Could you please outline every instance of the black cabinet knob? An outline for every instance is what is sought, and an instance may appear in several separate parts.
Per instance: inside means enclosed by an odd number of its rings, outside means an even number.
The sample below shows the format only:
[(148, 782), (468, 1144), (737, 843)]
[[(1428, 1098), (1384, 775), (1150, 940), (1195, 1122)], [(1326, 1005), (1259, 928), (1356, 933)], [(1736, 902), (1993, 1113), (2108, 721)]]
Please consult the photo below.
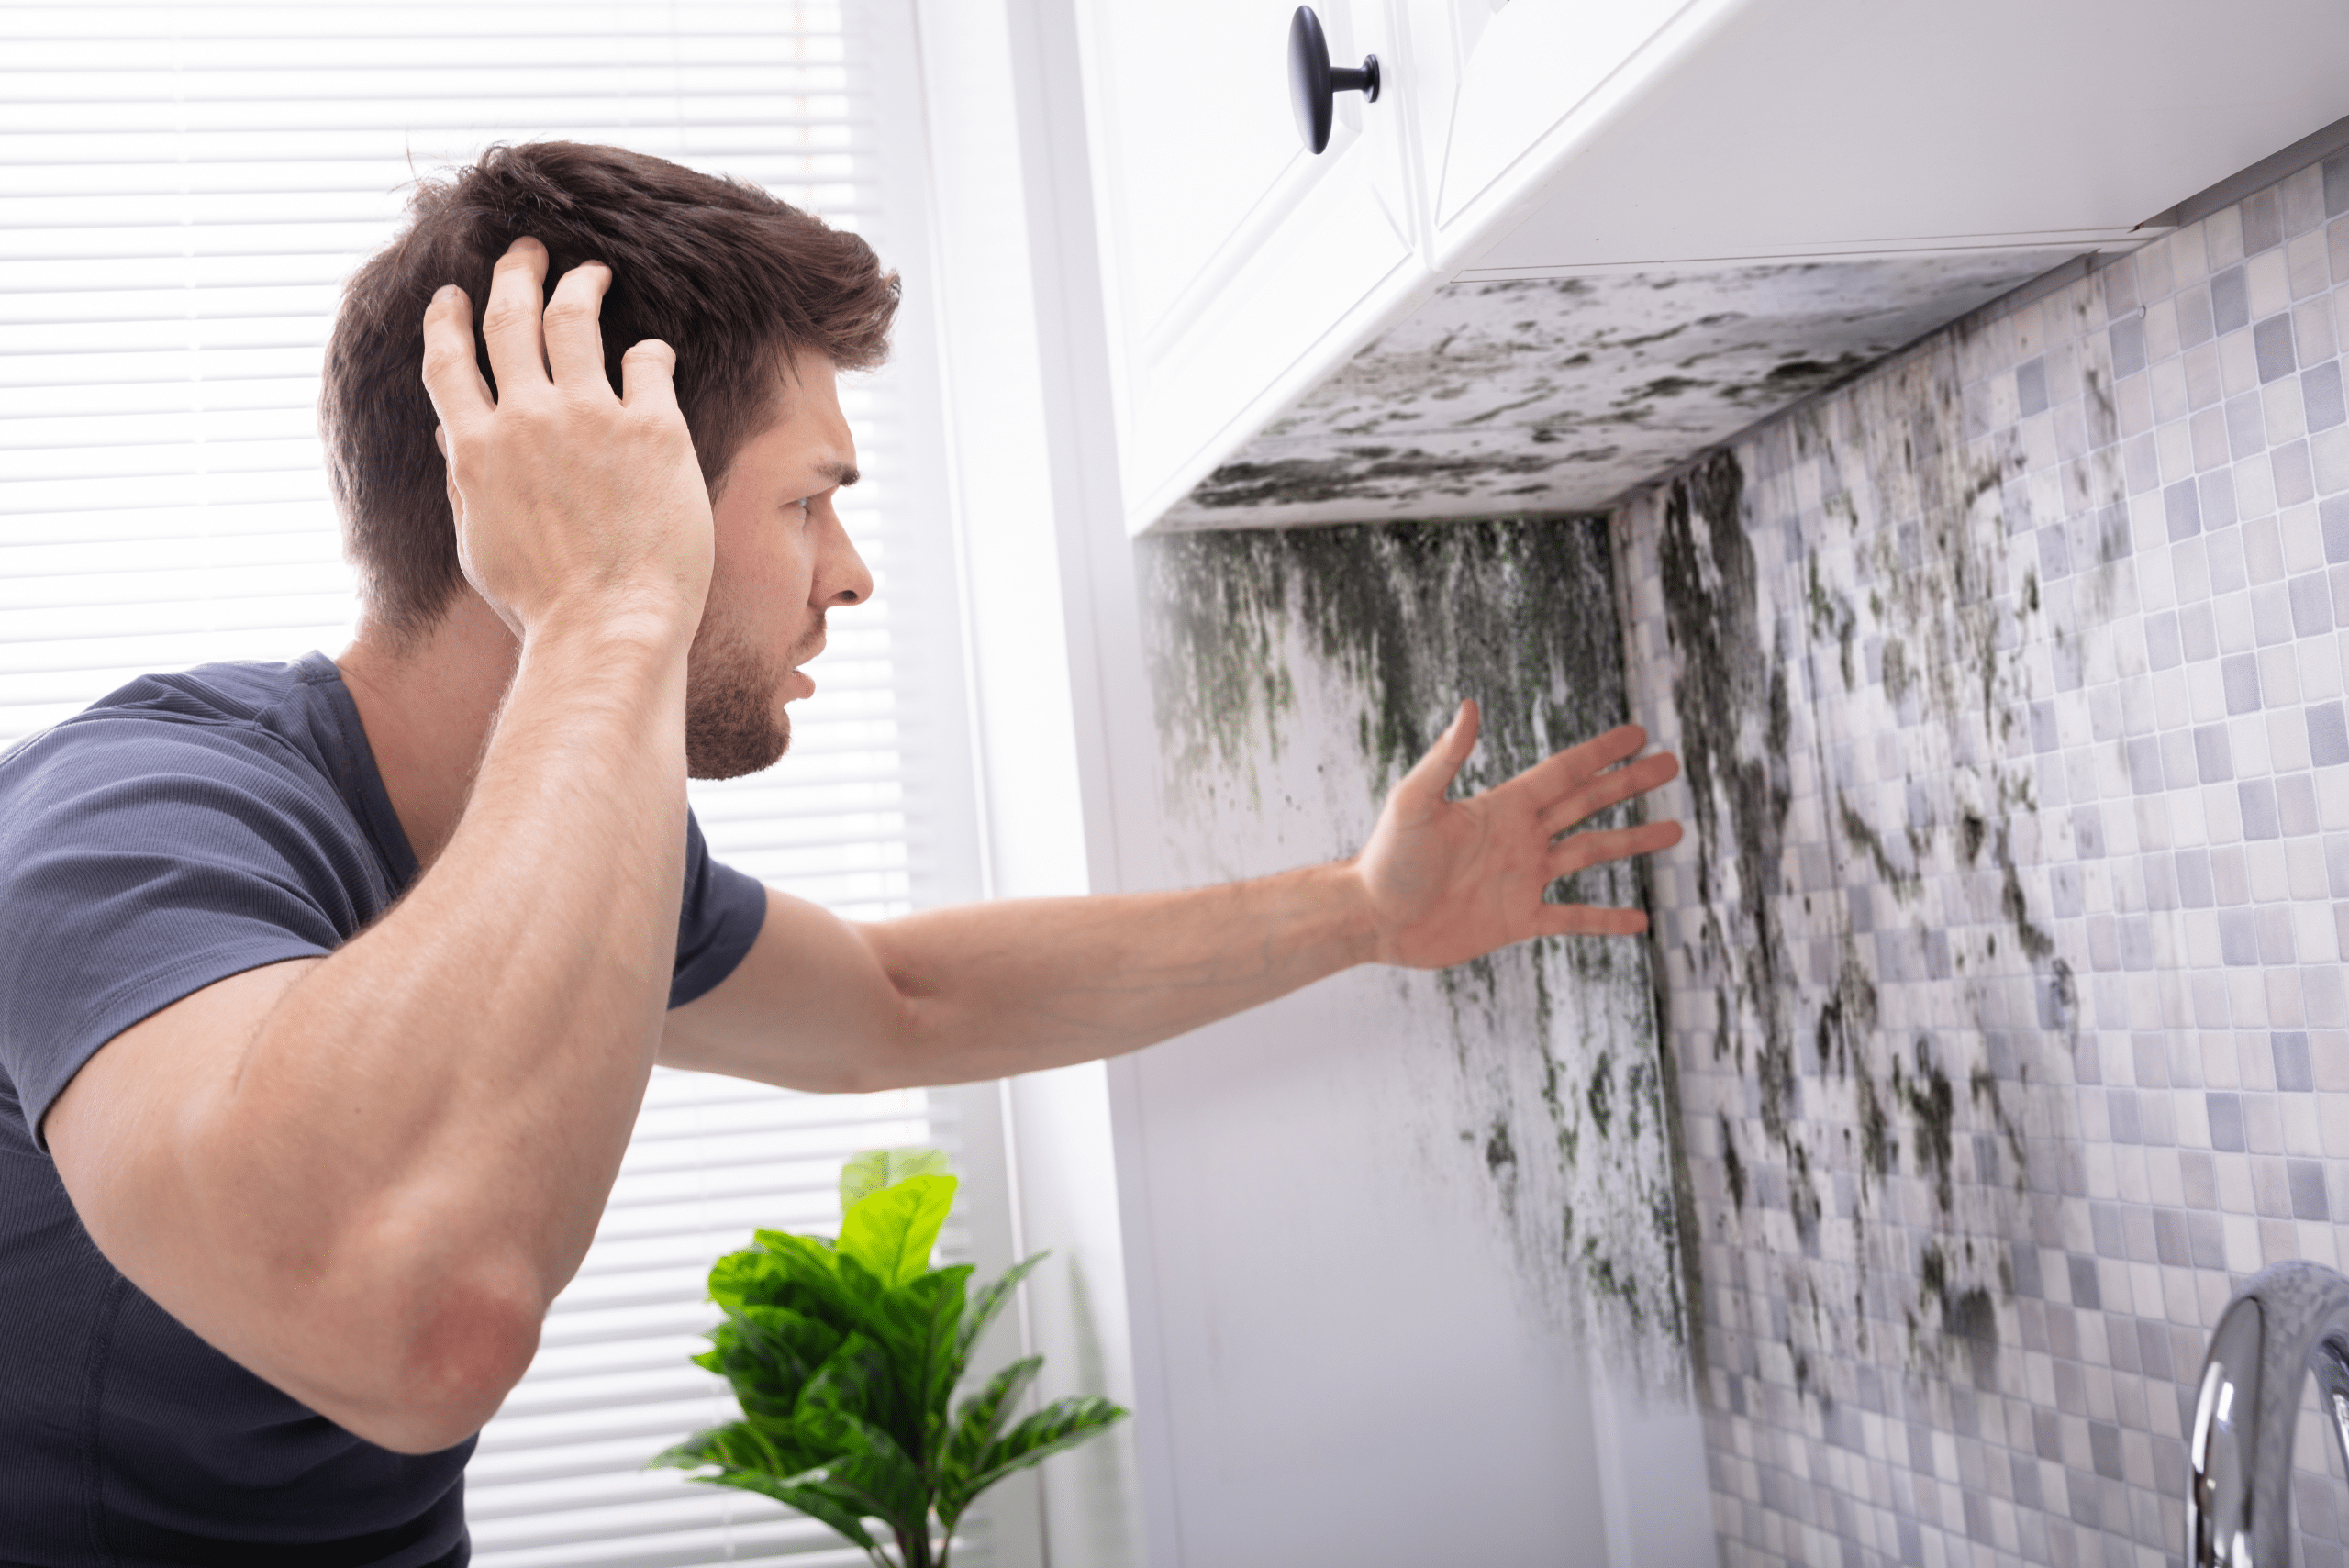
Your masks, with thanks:
[(1326, 37), (1317, 16), (1310, 6), (1299, 6), (1293, 18), (1289, 38), (1288, 59), (1292, 104), (1300, 135), (1308, 150), (1317, 155), (1325, 150), (1332, 128), (1334, 94), (1346, 91), (1363, 91), (1366, 102), (1375, 102), (1379, 96), (1380, 71), (1376, 55), (1366, 56), (1361, 69), (1330, 66)]

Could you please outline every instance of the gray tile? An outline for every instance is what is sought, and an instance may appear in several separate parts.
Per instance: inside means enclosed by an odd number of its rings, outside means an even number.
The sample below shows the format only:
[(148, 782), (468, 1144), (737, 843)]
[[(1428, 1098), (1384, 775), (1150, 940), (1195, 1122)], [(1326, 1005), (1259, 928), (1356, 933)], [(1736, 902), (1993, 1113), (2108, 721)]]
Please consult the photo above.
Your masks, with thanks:
[[(1632, 672), (1632, 714), (1716, 782), (1707, 902), (1687, 845), (1652, 878), (1690, 1127), (1713, 1149), (1712, 1118), (1732, 1123), (1749, 1187), (1738, 1211), (1717, 1168), (1698, 1179), (1711, 1329), (1708, 1418), (1725, 1562), (2165, 1562), (2184, 1523), (2175, 1491), (2145, 1479), (2179, 1473), (2205, 1317), (2236, 1266), (2296, 1252), (2299, 1231), (2349, 1203), (2349, 1161), (2303, 1153), (2311, 1094), (2349, 1090), (2349, 1031), (2300, 1029), (2266, 971), (2329, 977), (2302, 955), (2301, 896), (2325, 893), (2321, 951), (2349, 935), (2349, 825), (2326, 830), (2349, 751), (2349, 715), (2321, 657), (2349, 607), (2349, 439), (2338, 371), (2285, 311), (2251, 324), (2251, 275), (2283, 264), (2296, 298), (2323, 302), (2325, 269), (2349, 279), (2349, 223), (2317, 240), (2323, 200), (2349, 213), (2349, 155), (2088, 277), (2075, 302), (1931, 345), (1907, 371), (1844, 390), (1737, 446), (1749, 499), (1755, 636), (1738, 674), (1740, 722), (1764, 712), (1760, 675), (1789, 672), (1785, 740), (1691, 747), (1674, 699), (1687, 654), (1659, 610), (1630, 629), (1658, 668)], [(1885, 1152), (1871, 1170), (1858, 1082), (1817, 1063), (1812, 1036), (1852, 962), (1867, 968), (1878, 1023), (1865, 1045)], [(1853, 619), (1856, 652), (1901, 639), (1915, 677), (1888, 717), (1881, 684), (1842, 692), (1838, 639), (1806, 630), (1812, 572)], [(2148, 429), (2144, 301), (2173, 296), (2182, 342), (2249, 330), (2154, 377), (2192, 403)], [(1761, 995), (1777, 995), (1801, 1069), (1773, 1103), (1786, 1142), (1763, 1126)], [(1763, 987), (1745, 865), (1786, 867), (1786, 891), (1761, 890), (1786, 961)], [(1937, 1192), (1931, 1077), (1919, 1075), (1919, 1036), (1948, 1071), (1948, 1207)], [(1661, 506), (1635, 501), (1622, 524), (1633, 581), (1653, 584)], [(1972, 1284), (1987, 1288), (1998, 1347), (1986, 1360), (1943, 1319)], [(2072, 355), (2109, 374), (2105, 425), (2066, 396)], [(1838, 790), (1877, 835), (1891, 878), (1838, 828)], [(1798, 764), (1737, 801), (1734, 770), (1781, 754)], [(1868, 1459), (1859, 1411), (1880, 1409), (1891, 1438)], [(2056, 469), (2028, 473), (2052, 426)], [(2183, 289), (2169, 275), (2175, 247), (2193, 248)], [(1806, 1183), (1824, 1222), (1795, 1221)], [(2259, 382), (2221, 396), (2225, 365)], [(1938, 1249), (1941, 1284), (1924, 1287), (1926, 1247)], [(2152, 1266), (2164, 1300), (2139, 1298)], [(1743, 821), (1781, 836), (1749, 845)]]
[(2277, 1084), (2279, 1090), (2304, 1091), (2314, 1088), (2307, 1033), (2300, 1031), (2279, 1031), (2269, 1037)]
[(2325, 160), (2321, 166), (2325, 213), (2328, 217), (2337, 217), (2349, 211), (2349, 154), (2337, 154)]
[(2330, 428), (2349, 421), (2349, 406), (2345, 406), (2339, 361), (2329, 361), (2301, 373), (2301, 389), (2308, 428), (2312, 432)]
[(2221, 335), (2247, 327), (2251, 321), (2246, 277), (2243, 266), (2237, 265), (2213, 275), (2210, 285), (2215, 330)]
[(2043, 358), (2031, 360), (2017, 367), (2016, 373), (2018, 402), (2021, 414), (2027, 417), (2045, 411), (2049, 406), (2045, 361)]
[(2349, 562), (2349, 495), (2327, 497), (2319, 506), (2321, 536), (2327, 562), (2335, 564)]
[(2169, 539), (2175, 541), (2194, 536), (2201, 530), (2201, 513), (2197, 485), (2191, 481), (2182, 481), (2165, 487), (2163, 494)]
[[(2258, 710), (2262, 706), (2257, 659), (2252, 653), (2224, 656), (2220, 662), (2222, 685), (2228, 712), (2232, 716)], [(2229, 776), (2231, 773), (2211, 773), (2206, 751), (2203, 782), (2207, 783)], [(2213, 728), (2198, 731), (2198, 745), (2202, 735), (2215, 734), (2219, 744), (2225, 743), (2224, 731)]]
[(2265, 778), (2242, 782), (2237, 786), (2243, 826), (2243, 835), (2246, 840), (2263, 840), (2279, 838), (2280, 830), (2272, 783)]
[(2299, 636), (2315, 636), (2332, 628), (2332, 597), (2327, 578), (2322, 573), (2309, 573), (2290, 579), (2288, 588), (2293, 632)]
[(2312, 780), (2306, 773), (2278, 776), (2275, 781), (2280, 829), (2286, 837), (2302, 837), (2316, 833), (2321, 826)]
[(2271, 383), (2291, 373), (2298, 367), (2289, 315), (2278, 314), (2259, 322), (2254, 327), (2254, 340), (2257, 373), (2263, 384)]
[(2287, 1162), (2287, 1172), (2293, 1218), (2301, 1220), (2325, 1221), (2330, 1219), (2323, 1163), (2316, 1159), (2293, 1159)]
[(2271, 187), (2246, 197), (2241, 205), (2243, 252), (2251, 257), (2283, 242), (2282, 215), (2277, 191)]
[(2336, 702), (2310, 706), (2304, 710), (2310, 760), (2319, 766), (2332, 766), (2349, 762), (2349, 727), (2344, 726), (2343, 704)]

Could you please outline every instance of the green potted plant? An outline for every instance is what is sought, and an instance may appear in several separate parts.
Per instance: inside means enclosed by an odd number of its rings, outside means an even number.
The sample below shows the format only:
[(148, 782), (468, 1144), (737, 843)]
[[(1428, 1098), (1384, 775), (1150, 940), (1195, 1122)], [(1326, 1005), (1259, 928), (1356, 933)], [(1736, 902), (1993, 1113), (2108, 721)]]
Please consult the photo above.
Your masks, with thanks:
[[(729, 1379), (743, 1419), (700, 1432), (651, 1462), (702, 1473), (693, 1479), (768, 1495), (830, 1527), (865, 1551), (878, 1568), (947, 1568), (954, 1526), (979, 1493), (1014, 1472), (1088, 1440), (1129, 1413), (1099, 1396), (1061, 1399), (1005, 1428), (1043, 1360), (1033, 1355), (1008, 1365), (950, 1414), (949, 1404), (978, 1339), (1043, 1253), (1023, 1261), (974, 1296), (966, 1291), (972, 1266), (929, 1267), (930, 1255), (958, 1184), (937, 1150), (863, 1151), (847, 1162), (840, 1182), (844, 1215), (839, 1239), (758, 1230), (753, 1246), (720, 1258), (709, 1274), (710, 1296), (726, 1313), (696, 1362)], [(895, 1538), (896, 1562), (867, 1523), (875, 1519)]]

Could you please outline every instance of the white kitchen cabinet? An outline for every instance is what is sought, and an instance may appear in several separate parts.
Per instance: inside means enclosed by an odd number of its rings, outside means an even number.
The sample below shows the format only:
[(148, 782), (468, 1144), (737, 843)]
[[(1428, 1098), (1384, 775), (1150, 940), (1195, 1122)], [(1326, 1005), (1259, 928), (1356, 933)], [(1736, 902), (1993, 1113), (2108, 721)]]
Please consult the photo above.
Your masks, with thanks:
[[(1380, 56), (1380, 101), (1341, 94), (1331, 147), (1318, 159), (1303, 151), (1290, 119), (1284, 61), (1292, 0), (1207, 0), (1183, 6), (1077, 0), (1128, 529), (1330, 520), (1333, 508), (1193, 499), (1211, 473), (1313, 462), (1278, 424), (1384, 334), (1460, 285), (1575, 277), (1732, 282), (1748, 316), (1765, 268), (1799, 279), (1799, 319), (1756, 339), (1776, 363), (1802, 362), (1822, 267), (1849, 269), (1851, 298), (1882, 330), (1812, 359), (1881, 352), (1884, 334), (1927, 329), (2070, 256), (2132, 247), (2163, 232), (2145, 219), (2349, 113), (2349, 9), (2329, 1), (1984, 0), (1960, 6), (1866, 0), (1342, 0), (1319, 5), (1336, 64)], [(1664, 449), (1643, 448), (1508, 488), (1506, 508), (1469, 484), (1434, 502), (1431, 516), (1605, 505)], [(1771, 408), (1739, 395), (1713, 419), (1686, 419), (1668, 450), (1685, 457)], [(1640, 360), (1585, 378), (1592, 409), (1672, 373)], [(1353, 515), (1410, 515), (1408, 495)], [(1346, 435), (1342, 406), (1322, 433)]]
[[(1293, 126), (1285, 80), (1290, 0), (1204, 0), (1180, 6), (1084, 0), (1085, 84), (1122, 452), (1131, 474), (1177, 473), (1198, 452), (1230, 445), (1234, 385), (1274, 386), (1326, 359), (1329, 343), (1351, 339), (1389, 303), (1407, 299), (1422, 282), (1400, 120), (1352, 95), (1341, 95), (1331, 143), (1319, 158), (1305, 150)], [(1382, 7), (1342, 1), (1323, 7), (1334, 59), (1350, 63), (1365, 52), (1392, 48)]]

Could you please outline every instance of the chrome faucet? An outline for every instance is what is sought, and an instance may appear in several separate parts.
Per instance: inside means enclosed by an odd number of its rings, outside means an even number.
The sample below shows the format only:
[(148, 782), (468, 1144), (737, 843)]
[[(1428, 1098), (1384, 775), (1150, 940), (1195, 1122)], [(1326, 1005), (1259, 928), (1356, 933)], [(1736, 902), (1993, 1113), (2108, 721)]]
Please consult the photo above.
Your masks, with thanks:
[(2286, 1261), (2254, 1274), (2227, 1307), (2210, 1339), (2199, 1386), (2188, 1453), (2191, 1480), (2187, 1510), (2188, 1562), (2191, 1568), (2287, 1568), (2292, 1559), (2289, 1533), (2293, 1447), (2303, 1376), (2315, 1376), (2324, 1413), (2349, 1465), (2349, 1278), (2316, 1263)]

